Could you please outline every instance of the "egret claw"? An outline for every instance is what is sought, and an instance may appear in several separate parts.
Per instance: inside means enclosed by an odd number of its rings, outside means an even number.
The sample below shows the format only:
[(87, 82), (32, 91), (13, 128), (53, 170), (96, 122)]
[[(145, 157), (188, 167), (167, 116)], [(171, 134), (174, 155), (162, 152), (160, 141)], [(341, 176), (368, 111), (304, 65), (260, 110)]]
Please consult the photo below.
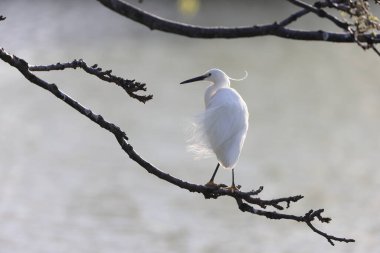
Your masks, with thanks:
[(204, 185), (207, 187), (214, 188), (226, 188), (227, 186), (228, 185), (222, 184), (216, 184), (215, 182), (211, 181), (210, 181)]
[(214, 188), (218, 188), (218, 184), (217, 184), (212, 181), (210, 181), (204, 185), (207, 187)]
[(225, 189), (232, 192), (239, 191), (240, 191), (241, 185), (236, 185), (238, 186), (232, 185), (230, 187), (226, 187)]

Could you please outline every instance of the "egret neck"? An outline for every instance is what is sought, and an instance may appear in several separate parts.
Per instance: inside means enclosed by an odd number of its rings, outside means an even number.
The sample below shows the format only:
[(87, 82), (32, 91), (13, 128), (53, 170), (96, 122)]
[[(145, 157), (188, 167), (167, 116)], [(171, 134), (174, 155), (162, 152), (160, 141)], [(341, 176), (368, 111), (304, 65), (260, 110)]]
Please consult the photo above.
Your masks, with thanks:
[(213, 84), (209, 85), (205, 92), (204, 99), (205, 105), (207, 109), (208, 105), (208, 104), (211, 99), (219, 89), (224, 88), (229, 88), (230, 86), (230, 81), (227, 75), (217, 75), (219, 76), (215, 77), (214, 78), (212, 81), (210, 80), (212, 83)]

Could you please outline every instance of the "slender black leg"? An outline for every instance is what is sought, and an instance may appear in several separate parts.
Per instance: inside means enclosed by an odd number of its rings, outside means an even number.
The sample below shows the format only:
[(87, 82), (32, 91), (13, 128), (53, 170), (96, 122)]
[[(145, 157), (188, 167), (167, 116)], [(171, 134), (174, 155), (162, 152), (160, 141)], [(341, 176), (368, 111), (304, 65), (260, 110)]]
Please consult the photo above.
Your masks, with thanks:
[(235, 191), (239, 191), (240, 186), (236, 187), (234, 177), (234, 169), (232, 169), (232, 185), (229, 187), (227, 189), (233, 192)]
[(235, 184), (234, 175), (234, 169), (232, 169), (232, 184), (231, 188), (236, 188)]
[(208, 186), (216, 186), (215, 182), (214, 184), (214, 179), (216, 175), (219, 168), (220, 164), (218, 163), (215, 169), (211, 178), (207, 184), (205, 185)]
[(210, 180), (210, 182), (214, 182), (214, 179), (219, 168), (220, 164), (218, 163), (216, 167)]

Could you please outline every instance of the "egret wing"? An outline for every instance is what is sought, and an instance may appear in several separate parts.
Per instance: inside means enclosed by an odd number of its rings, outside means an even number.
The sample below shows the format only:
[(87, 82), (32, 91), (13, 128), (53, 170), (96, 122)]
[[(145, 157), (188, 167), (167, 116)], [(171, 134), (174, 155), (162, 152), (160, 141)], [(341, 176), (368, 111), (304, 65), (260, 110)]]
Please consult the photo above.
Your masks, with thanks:
[(248, 112), (246, 104), (240, 96), (234, 89), (228, 88), (221, 88), (211, 97), (206, 106), (206, 109), (204, 113), (200, 114), (194, 122), (194, 131), (192, 143), (189, 148), (199, 156), (207, 156), (213, 153), (215, 153), (222, 166), (226, 168), (233, 168), (237, 163), (245, 138), (248, 127)]

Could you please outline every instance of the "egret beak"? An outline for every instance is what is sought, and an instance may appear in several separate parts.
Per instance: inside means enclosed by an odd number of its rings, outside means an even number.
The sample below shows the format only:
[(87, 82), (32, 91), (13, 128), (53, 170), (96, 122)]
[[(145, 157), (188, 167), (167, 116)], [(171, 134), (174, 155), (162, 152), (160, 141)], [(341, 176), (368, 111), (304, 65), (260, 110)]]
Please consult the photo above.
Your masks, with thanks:
[(189, 79), (180, 83), (180, 84), (184, 84), (192, 82), (199, 81), (203, 80), (209, 76), (209, 74), (205, 74), (194, 78)]

